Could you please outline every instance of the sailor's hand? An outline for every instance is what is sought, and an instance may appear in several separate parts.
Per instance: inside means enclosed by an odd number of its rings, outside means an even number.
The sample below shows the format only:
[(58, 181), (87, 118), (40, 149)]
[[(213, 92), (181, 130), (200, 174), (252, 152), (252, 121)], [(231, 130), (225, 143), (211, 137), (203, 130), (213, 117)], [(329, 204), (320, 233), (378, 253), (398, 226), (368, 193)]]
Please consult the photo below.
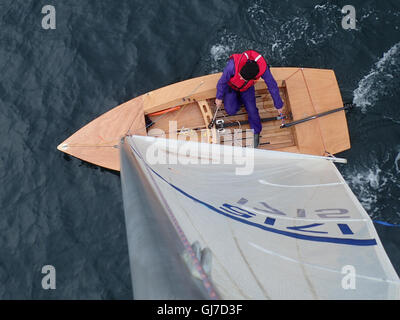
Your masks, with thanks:
[(222, 100), (221, 99), (217, 99), (216, 98), (215, 103), (217, 107), (221, 107), (222, 105)]
[(285, 120), (286, 116), (282, 109), (283, 108), (279, 109), (278, 110), (280, 119), (281, 117), (282, 124), (285, 124)]

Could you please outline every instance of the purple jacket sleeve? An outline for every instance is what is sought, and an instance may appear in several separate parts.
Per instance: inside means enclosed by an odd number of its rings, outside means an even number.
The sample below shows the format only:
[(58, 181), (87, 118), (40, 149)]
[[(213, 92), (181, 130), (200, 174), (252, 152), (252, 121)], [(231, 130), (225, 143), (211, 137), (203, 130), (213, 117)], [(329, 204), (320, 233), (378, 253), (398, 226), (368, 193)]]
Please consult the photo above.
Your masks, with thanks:
[(228, 86), (228, 83), (231, 77), (233, 77), (235, 73), (235, 69), (233, 60), (231, 59), (230, 59), (227, 64), (220, 79), (217, 84), (217, 93), (216, 98), (222, 100), (225, 92)]
[(264, 80), (266, 84), (274, 102), (274, 105), (276, 109), (281, 109), (283, 106), (283, 102), (281, 98), (279, 93), (279, 89), (276, 82), (271, 73), (269, 67), (268, 67), (266, 71), (263, 75), (262, 77)]

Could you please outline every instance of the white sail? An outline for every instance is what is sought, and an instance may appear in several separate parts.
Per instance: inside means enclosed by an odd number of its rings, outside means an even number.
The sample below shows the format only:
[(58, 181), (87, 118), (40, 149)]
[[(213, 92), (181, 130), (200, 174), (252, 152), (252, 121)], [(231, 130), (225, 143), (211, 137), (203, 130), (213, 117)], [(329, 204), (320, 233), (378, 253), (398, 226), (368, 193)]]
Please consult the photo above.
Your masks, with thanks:
[[(204, 144), (148, 137), (133, 136), (126, 139), (143, 172), (159, 199), (170, 214), (176, 228), (183, 233), (190, 243), (198, 242), (202, 248), (208, 248), (212, 253), (210, 280), (222, 299), (399, 299), (400, 280), (387, 256), (369, 217), (342, 177), (332, 161), (325, 158), (298, 154), (249, 149), (246, 160), (239, 169), (250, 168), (251, 174), (238, 174), (238, 162), (218, 163), (218, 158), (238, 152), (246, 152), (246, 148)], [(182, 151), (185, 155), (180, 158), (188, 161), (184, 164), (178, 160), (165, 163), (154, 161), (155, 156), (170, 160)], [(202, 151), (196, 157), (186, 155), (185, 150), (200, 147)], [(215, 163), (205, 163), (207, 159)]]

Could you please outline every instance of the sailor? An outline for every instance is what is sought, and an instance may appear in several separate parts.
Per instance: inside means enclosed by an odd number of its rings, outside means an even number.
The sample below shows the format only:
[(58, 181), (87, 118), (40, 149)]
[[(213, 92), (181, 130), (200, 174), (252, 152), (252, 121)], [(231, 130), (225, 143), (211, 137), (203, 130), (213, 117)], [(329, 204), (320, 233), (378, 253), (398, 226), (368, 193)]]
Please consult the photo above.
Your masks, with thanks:
[(254, 85), (256, 80), (263, 78), (272, 97), (275, 107), (279, 112), (280, 116), (283, 116), (282, 112), (283, 102), (279, 94), (279, 89), (276, 82), (271, 73), (268, 64), (262, 55), (253, 50), (248, 50), (241, 54), (233, 54), (230, 58), (217, 85), (217, 93), (215, 102), (217, 107), (221, 107), (223, 100), (226, 112), (230, 115), (235, 115), (243, 103), (247, 112), (250, 126), (254, 131), (254, 147), (256, 148), (259, 143), (259, 135), (262, 129), (262, 126), (256, 102)]

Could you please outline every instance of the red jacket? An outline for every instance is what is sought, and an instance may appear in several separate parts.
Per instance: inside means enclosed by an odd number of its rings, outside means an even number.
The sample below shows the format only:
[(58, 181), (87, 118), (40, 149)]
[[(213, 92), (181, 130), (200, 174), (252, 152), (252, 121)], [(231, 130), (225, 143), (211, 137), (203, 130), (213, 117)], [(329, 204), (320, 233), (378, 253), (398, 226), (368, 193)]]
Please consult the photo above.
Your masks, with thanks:
[[(264, 74), (268, 67), (266, 60), (260, 54), (253, 50), (248, 50), (241, 54), (234, 54), (229, 58), (234, 60), (235, 68), (235, 75), (229, 80), (228, 85), (234, 90), (242, 92), (245, 91), (255, 84), (256, 79), (257, 80)], [(252, 60), (256, 61), (259, 68), (259, 72), (255, 78), (249, 81), (241, 80), (239, 72), (248, 60)]]

